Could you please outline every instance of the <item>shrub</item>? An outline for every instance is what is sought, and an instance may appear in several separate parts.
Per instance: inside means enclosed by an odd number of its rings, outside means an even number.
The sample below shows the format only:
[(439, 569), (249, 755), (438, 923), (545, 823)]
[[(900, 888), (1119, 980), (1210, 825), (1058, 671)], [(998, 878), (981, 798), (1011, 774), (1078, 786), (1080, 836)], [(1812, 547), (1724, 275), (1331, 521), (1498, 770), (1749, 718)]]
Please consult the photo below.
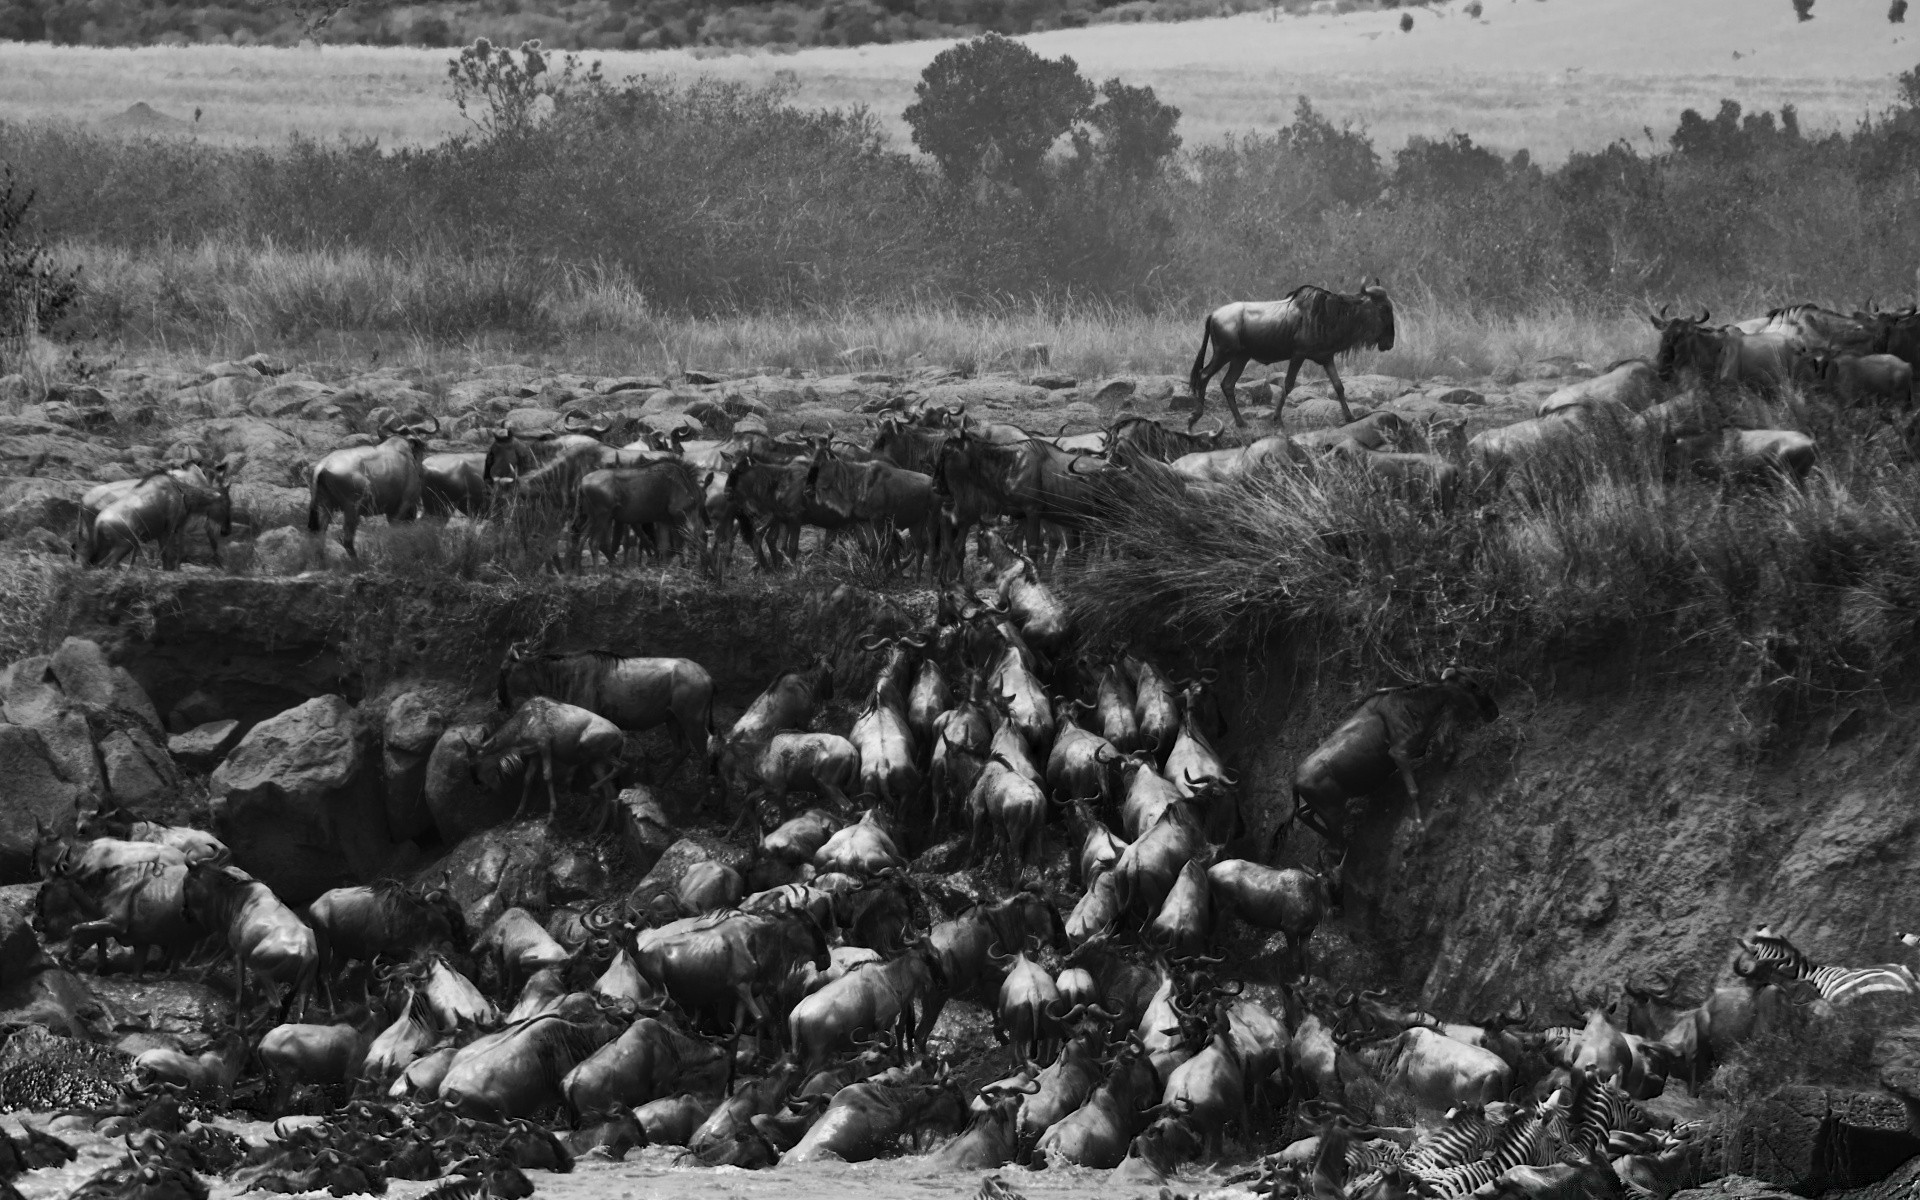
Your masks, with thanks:
[(603, 86), (598, 61), (583, 71), (576, 55), (563, 55), (558, 71), (550, 70), (548, 54), (537, 39), (524, 42), (516, 53), (480, 37), (447, 64), (453, 100), (460, 113), (488, 138), (524, 135), (530, 130), (543, 103), (554, 108), (583, 92), (589, 92)]
[(1814, 0), (1792, 0), (1792, 5), (1798, 21), (1805, 22), (1812, 20), (1812, 9), (1814, 5)]
[[(1155, 175), (1178, 150), (1183, 140), (1175, 131), (1181, 113), (1177, 107), (1160, 102), (1150, 87), (1134, 87), (1112, 78), (1102, 85), (1100, 102), (1089, 111), (1086, 123), (1098, 138), (1097, 155), (1106, 166), (1123, 175), (1138, 179)], [(1082, 148), (1085, 153), (1089, 147), (1083, 135)]]
[(1096, 93), (1069, 56), (1049, 61), (1017, 42), (995, 33), (941, 51), (923, 72), (915, 91), (916, 99), (903, 113), (914, 143), (934, 159), (952, 183), (966, 183), (978, 175), (1028, 188), (1036, 181), (1047, 152), (1083, 118)]
[(1897, 24), (1904, 22), (1908, 6), (1908, 0), (1892, 0), (1887, 14), (1889, 22)]
[(43, 245), (28, 232), (27, 217), (35, 199), (32, 193), (21, 194), (11, 169), (0, 163), (0, 370), (6, 369), (9, 361), (23, 353), (28, 342), (59, 319), (73, 303), (76, 295), (75, 272), (57, 267)]

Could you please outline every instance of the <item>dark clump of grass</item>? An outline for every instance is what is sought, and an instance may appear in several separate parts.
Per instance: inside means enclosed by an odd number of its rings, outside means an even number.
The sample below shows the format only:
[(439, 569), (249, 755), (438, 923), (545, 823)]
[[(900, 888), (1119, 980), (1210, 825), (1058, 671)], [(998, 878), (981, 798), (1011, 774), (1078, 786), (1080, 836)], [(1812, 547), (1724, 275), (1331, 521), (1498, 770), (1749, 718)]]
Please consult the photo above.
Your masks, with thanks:
[(1544, 663), (1634, 650), (1705, 654), (1763, 693), (1833, 696), (1887, 688), (1909, 674), (1920, 646), (1920, 480), (1903, 445), (1871, 414), (1830, 414), (1814, 418), (1823, 461), (1805, 487), (1668, 477), (1657, 457), (1623, 429), (1598, 428), (1559, 458), (1537, 462), (1497, 493), (1486, 488), (1448, 515), (1331, 462), (1284, 469), (1192, 495), (1167, 476), (1140, 473), (1120, 486), (1100, 532), (1110, 549), (1067, 578), (1078, 620), (1093, 638), (1151, 642), (1175, 638), (1207, 651), (1259, 647), (1279, 635), (1310, 640), (1364, 671), (1416, 678), (1456, 662), (1526, 674)]

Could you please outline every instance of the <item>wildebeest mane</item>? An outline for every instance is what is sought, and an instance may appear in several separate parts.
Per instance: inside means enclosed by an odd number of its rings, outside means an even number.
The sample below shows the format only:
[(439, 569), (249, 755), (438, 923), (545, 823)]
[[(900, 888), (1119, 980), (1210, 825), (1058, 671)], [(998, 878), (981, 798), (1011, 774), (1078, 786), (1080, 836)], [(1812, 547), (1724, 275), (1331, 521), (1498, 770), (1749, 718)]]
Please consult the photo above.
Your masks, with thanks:
[(1295, 288), (1283, 298), (1291, 304), (1296, 323), (1293, 333), (1296, 345), (1328, 346), (1338, 345), (1340, 357), (1349, 357), (1367, 344), (1373, 331), (1366, 315), (1370, 301), (1364, 294), (1352, 295), (1338, 293), (1317, 285), (1305, 284)]

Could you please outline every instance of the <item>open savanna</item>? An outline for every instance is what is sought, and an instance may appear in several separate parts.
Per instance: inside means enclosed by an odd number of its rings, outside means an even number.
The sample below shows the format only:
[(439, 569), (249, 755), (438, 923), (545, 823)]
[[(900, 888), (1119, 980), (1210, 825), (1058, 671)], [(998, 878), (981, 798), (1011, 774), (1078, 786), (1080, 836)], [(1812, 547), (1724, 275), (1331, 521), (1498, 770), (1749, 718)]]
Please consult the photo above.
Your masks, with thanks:
[[(1490, 0), (1475, 21), (1459, 2), (1414, 10), (1415, 29), (1401, 34), (1396, 11), (1271, 17), (1259, 13), (1170, 24), (1111, 24), (1031, 35), (1023, 40), (1045, 56), (1071, 55), (1089, 76), (1146, 84), (1183, 110), (1181, 130), (1190, 144), (1286, 125), (1300, 93), (1337, 118), (1364, 122), (1382, 147), (1396, 148), (1410, 135), (1458, 130), (1501, 150), (1529, 149), (1540, 162), (1671, 126), (1675, 113), (1690, 105), (1710, 112), (1722, 97), (1769, 109), (1792, 103), (1807, 129), (1845, 128), (1892, 101), (1895, 75), (1920, 61), (1920, 38), (1886, 21), (1883, 0), (1826, 0), (1812, 22), (1798, 23), (1786, 0)], [(278, 144), (291, 132), (401, 143), (430, 143), (462, 127), (445, 93), (446, 51), (411, 48), (168, 46), (124, 50), (0, 42), (0, 118), (104, 121), (143, 101), (205, 138), (228, 143)], [(790, 81), (803, 104), (869, 106), (903, 147), (907, 140), (899, 118), (926, 63), (950, 42), (931, 41), (790, 53), (693, 50), (594, 53), (610, 76), (709, 76), (744, 82)]]

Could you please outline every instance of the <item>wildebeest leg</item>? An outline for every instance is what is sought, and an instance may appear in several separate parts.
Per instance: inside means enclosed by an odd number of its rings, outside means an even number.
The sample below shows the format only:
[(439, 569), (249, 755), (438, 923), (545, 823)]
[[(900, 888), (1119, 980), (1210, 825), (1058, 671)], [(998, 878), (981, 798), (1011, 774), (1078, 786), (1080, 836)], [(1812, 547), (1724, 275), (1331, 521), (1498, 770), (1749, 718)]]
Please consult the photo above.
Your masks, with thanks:
[(1227, 405), (1237, 427), (1246, 428), (1248, 423), (1237, 407), (1236, 384), (1249, 360), (1247, 356), (1241, 355), (1234, 358), (1229, 362), (1221, 379), (1221, 388)]
[(1421, 811), (1419, 791), (1414, 772), (1414, 757), (1405, 747), (1393, 746), (1389, 748), (1389, 754), (1398, 769), (1413, 810), (1413, 820), (1416, 830), (1424, 825), (1424, 819)]
[(1343, 423), (1351, 423), (1354, 419), (1347, 401), (1342, 380), (1337, 371), (1334, 358), (1330, 357), (1318, 365), (1321, 365), (1332, 385), (1336, 398), (1342, 409)]
[[(357, 552), (355, 541), (360, 516), (359, 505), (355, 504), (346, 508), (342, 515), (343, 522), (342, 543), (350, 558), (357, 560)], [(321, 535), (324, 541), (325, 532), (322, 528)]]

